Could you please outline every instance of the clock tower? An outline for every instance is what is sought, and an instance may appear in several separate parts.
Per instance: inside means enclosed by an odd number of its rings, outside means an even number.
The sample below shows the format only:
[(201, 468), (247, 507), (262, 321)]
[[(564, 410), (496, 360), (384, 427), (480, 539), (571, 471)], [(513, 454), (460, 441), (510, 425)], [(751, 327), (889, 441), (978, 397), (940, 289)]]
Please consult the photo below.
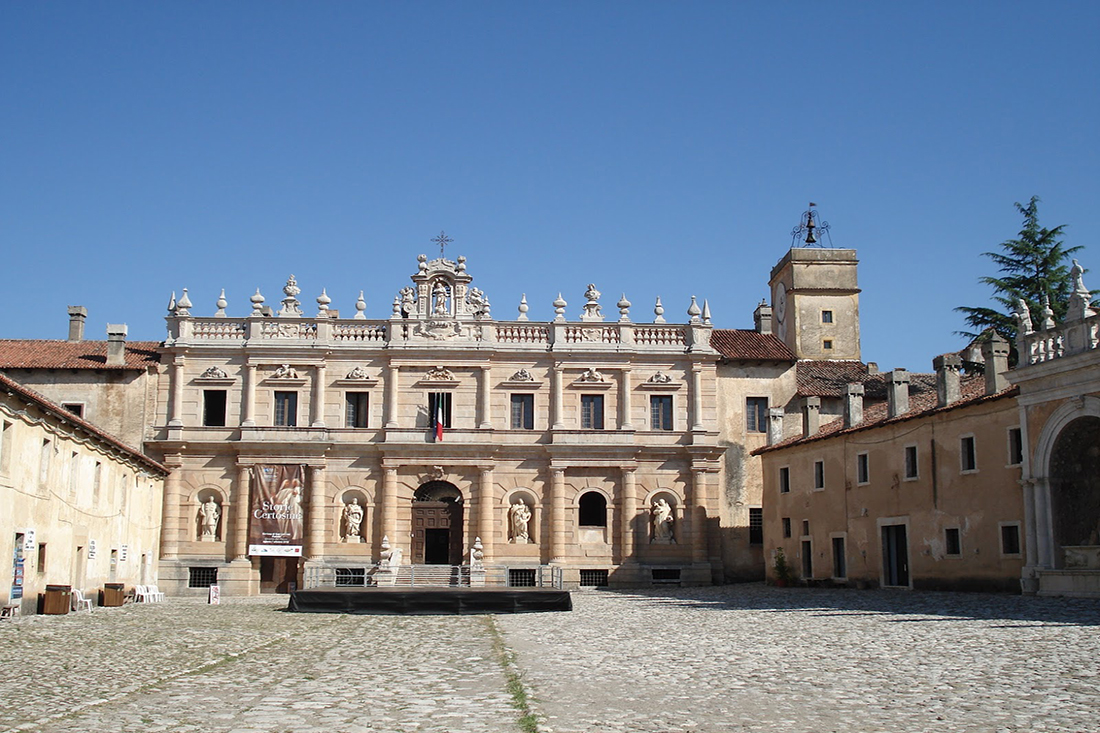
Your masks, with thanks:
[(771, 270), (770, 285), (774, 319), (774, 333), (801, 359), (832, 360), (861, 360), (856, 250), (812, 247), (792, 247)]

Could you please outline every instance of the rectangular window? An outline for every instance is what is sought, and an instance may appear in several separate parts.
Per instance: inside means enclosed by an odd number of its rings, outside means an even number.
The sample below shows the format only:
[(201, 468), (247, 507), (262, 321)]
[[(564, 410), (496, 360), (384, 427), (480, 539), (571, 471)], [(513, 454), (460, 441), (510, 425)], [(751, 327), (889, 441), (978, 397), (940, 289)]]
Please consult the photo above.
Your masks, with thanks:
[(789, 467), (781, 467), (779, 470), (779, 493), (789, 493), (790, 489), (790, 471)]
[(366, 585), (366, 568), (336, 568), (335, 585), (338, 587), (362, 587)]
[(62, 407), (66, 410), (75, 415), (82, 418), (84, 417), (84, 405), (81, 403), (62, 403)]
[(292, 427), (297, 425), (298, 399), (298, 393), (294, 391), (276, 391), (274, 394), (274, 426)]
[(681, 581), (681, 570), (678, 568), (653, 568), (651, 571), (651, 579), (654, 584), (674, 584), (678, 585)]
[(222, 427), (226, 425), (227, 401), (227, 390), (218, 390), (208, 389), (203, 391), (203, 426), (215, 426)]
[(92, 500), (93, 504), (98, 505), (101, 497), (102, 475), (102, 464), (96, 461), (93, 476), (93, 493)]
[(40, 453), (39, 478), (39, 488), (43, 493), (47, 489), (49, 480), (50, 462), (50, 458), (52, 451), (52, 442), (48, 439), (44, 439), (42, 445)]
[(763, 517), (762, 508), (756, 507), (749, 507), (749, 541), (750, 545), (763, 545)]
[(650, 398), (651, 416), (651, 430), (657, 430), (669, 431), (673, 430), (673, 404), (671, 395), (655, 395)]
[(807, 536), (810, 534), (809, 527), (809, 520), (802, 520), (802, 536)]
[(434, 392), (428, 394), (429, 426), (434, 429), (437, 425), (437, 421), (442, 417), (442, 426), (445, 428), (452, 428), (452, 393), (448, 392)]
[(0, 433), (0, 471), (5, 473), (9, 472), (12, 448), (13, 424), (4, 420), (2, 427), (2, 433)]
[(365, 392), (345, 392), (345, 427), (352, 428), (364, 428), (368, 427), (368, 417), (369, 393)]
[(869, 483), (869, 459), (867, 453), (862, 453), (857, 455), (857, 484), (865, 484)]
[(905, 479), (914, 479), (918, 478), (918, 460), (917, 445), (905, 446), (904, 452), (905, 470)]
[(977, 471), (975, 440), (974, 436), (966, 436), (961, 438), (960, 445), (960, 450), (961, 470), (964, 472)]
[(806, 579), (813, 579), (812, 548), (812, 542), (808, 540), (801, 541), (802, 577)]
[(586, 587), (604, 587), (608, 585), (609, 575), (609, 571), (605, 569), (580, 569), (580, 585)]
[(823, 310), (821, 314), (822, 318), (822, 323), (827, 324), (833, 323), (833, 310)]
[(75, 451), (71, 453), (69, 472), (69, 497), (75, 497), (78, 489), (79, 469), (79, 454)]
[(782, 530), (784, 538), (790, 538), (792, 535), (791, 519), (788, 517), (783, 517), (782, 520)]
[(824, 489), (825, 484), (824, 479), (824, 462), (820, 460), (814, 462), (814, 489), (819, 490)]
[(218, 568), (214, 567), (190, 567), (188, 588), (205, 588), (218, 583)]
[(832, 540), (833, 564), (835, 578), (847, 578), (846, 568), (845, 539), (842, 537), (834, 537)]
[(750, 433), (767, 433), (767, 426), (768, 397), (748, 397), (746, 400), (746, 430)]
[(510, 396), (511, 416), (511, 429), (531, 430), (534, 429), (534, 394), (524, 393), (526, 394), (513, 394)]
[(581, 429), (601, 430), (604, 428), (603, 409), (604, 405), (603, 400), (603, 395), (587, 394), (589, 395), (581, 395)]
[(1023, 457), (1022, 432), (1020, 428), (1015, 427), (1008, 430), (1008, 462), (1010, 466), (1022, 465)]
[(47, 552), (47, 547), (46, 543), (40, 542), (37, 545), (37, 563), (36, 570), (38, 574), (46, 574)]
[(833, 340), (829, 339), (825, 339), (823, 342), (823, 350), (829, 350), (833, 349)]
[(509, 568), (509, 587), (536, 587), (536, 570), (533, 568)]
[(961, 540), (959, 528), (945, 528), (945, 554), (949, 556), (957, 556), (961, 555)]
[(1020, 539), (1020, 528), (1018, 524), (1003, 524), (1001, 527), (1001, 548), (1002, 555), (1019, 555), (1021, 552)]

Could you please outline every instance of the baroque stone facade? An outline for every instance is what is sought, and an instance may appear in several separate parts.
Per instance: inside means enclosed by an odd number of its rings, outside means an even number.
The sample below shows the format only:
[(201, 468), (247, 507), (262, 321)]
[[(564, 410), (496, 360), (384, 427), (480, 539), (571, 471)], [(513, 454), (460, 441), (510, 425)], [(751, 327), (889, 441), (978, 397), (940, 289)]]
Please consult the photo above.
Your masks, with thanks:
[[(160, 584), (178, 594), (215, 571), (225, 593), (256, 593), (326, 575), (362, 571), (397, 550), (411, 563), (462, 565), (479, 537), (483, 565), (499, 571), (559, 566), (566, 584), (647, 584), (657, 577), (696, 585), (722, 579), (722, 551), (717, 530), (723, 449), (719, 441), (717, 363), (708, 308), (692, 299), (686, 323), (635, 323), (625, 298), (617, 303), (618, 317), (603, 316), (599, 292), (590, 284), (577, 320), (569, 320), (559, 295), (553, 322), (529, 322), (524, 302), (515, 321), (495, 320), (488, 297), (474, 286), (464, 259), (419, 257), (411, 285), (396, 293), (388, 320), (366, 320), (362, 297), (352, 318), (340, 318), (322, 292), (315, 315), (305, 315), (296, 279), (289, 278), (277, 313), (256, 293), (249, 317), (230, 318), (221, 303), (214, 317), (193, 316), (187, 293), (170, 308), (154, 434), (145, 447), (174, 469), (165, 486)], [(248, 539), (257, 466), (305, 466), (301, 555), (263, 555)], [(667, 523), (651, 519), (662, 500), (671, 508)], [(214, 532), (203, 512), (204, 504), (219, 509)], [(512, 507), (523, 503), (524, 533)]]

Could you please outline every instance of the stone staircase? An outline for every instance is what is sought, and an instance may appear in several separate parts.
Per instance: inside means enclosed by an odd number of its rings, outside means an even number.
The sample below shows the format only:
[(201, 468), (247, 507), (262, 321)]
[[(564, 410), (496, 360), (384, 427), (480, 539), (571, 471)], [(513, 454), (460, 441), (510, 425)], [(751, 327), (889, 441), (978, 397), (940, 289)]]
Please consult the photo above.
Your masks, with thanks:
[(395, 586), (435, 586), (442, 587), (457, 586), (463, 584), (462, 568), (457, 566), (439, 565), (403, 565), (398, 568)]

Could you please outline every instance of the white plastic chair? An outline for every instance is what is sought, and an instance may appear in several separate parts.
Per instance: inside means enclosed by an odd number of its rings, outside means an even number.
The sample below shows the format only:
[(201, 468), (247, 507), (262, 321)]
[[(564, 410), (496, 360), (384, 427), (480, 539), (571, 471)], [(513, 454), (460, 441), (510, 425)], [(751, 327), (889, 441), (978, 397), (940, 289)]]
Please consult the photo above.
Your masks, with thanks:
[(151, 597), (153, 602), (163, 602), (165, 599), (165, 594), (159, 591), (158, 587), (156, 585), (148, 586), (148, 592)]
[(76, 612), (83, 610), (90, 612), (92, 611), (92, 602), (90, 598), (85, 598), (82, 592), (77, 589), (73, 589), (71, 596), (71, 600), (72, 610)]
[(148, 603), (152, 601), (149, 593), (148, 587), (144, 585), (136, 585), (134, 592), (134, 603)]

